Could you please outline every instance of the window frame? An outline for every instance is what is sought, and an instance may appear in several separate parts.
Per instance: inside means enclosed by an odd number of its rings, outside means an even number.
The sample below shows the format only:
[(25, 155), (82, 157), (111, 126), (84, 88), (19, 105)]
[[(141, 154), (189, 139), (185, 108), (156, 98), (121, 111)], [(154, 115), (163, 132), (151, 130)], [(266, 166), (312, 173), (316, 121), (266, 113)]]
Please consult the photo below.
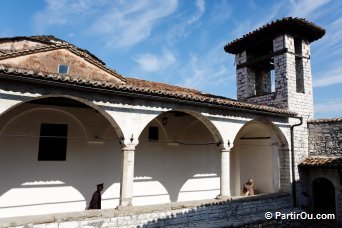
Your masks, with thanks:
[(158, 141), (159, 139), (159, 128), (156, 126), (149, 126), (148, 139), (151, 141)]
[[(58, 74), (69, 74), (70, 68), (70, 66), (66, 64), (58, 64), (57, 70)], [(61, 73), (60, 70), (61, 67), (66, 67), (66, 73)]]
[(40, 128), (40, 134), (38, 148), (38, 161), (66, 161), (68, 138), (68, 124), (43, 123), (41, 123)]

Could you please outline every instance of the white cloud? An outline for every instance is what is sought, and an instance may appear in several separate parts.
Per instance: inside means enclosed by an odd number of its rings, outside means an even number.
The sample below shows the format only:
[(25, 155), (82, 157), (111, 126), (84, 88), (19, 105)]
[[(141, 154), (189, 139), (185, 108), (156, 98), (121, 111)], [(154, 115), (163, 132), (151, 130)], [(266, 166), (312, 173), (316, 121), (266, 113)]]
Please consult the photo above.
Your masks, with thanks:
[(227, 69), (222, 65), (216, 65), (214, 64), (201, 59), (196, 55), (191, 55), (191, 57), (187, 67), (190, 71), (188, 75), (186, 75), (182, 82), (182, 86), (196, 88), (204, 90), (207, 86), (217, 85), (221, 83), (223, 78), (227, 77)]
[(86, 0), (45, 0), (47, 7), (43, 11), (37, 12), (34, 16), (34, 20), (36, 28), (39, 32), (44, 32), (47, 27), (54, 25), (65, 25), (76, 24), (80, 20), (82, 16), (93, 11), (106, 4), (106, 1), (102, 0), (98, 1)]
[(231, 17), (233, 9), (232, 11), (232, 9), (231, 2), (225, 1), (221, 1), (214, 5), (214, 6), (211, 11), (210, 18), (213, 24), (222, 23), (227, 23), (227, 20)]
[(35, 26), (39, 33), (43, 33), (51, 26), (57, 25), (72, 26), (75, 30), (79, 29), (102, 37), (105, 42), (107, 47), (124, 47), (134, 45), (149, 37), (154, 27), (164, 18), (172, 14), (177, 8), (178, 0), (157, 0), (153, 1), (145, 0), (128, 0), (124, 1), (120, 0), (99, 0), (95, 1), (91, 0), (45, 0), (47, 5), (44, 10), (35, 14), (34, 17)]
[(204, 13), (205, 9), (205, 1), (203, 0), (197, 0), (196, 3), (196, 5), (199, 9), (201, 13)]
[(92, 26), (91, 30), (99, 35), (103, 35), (106, 40), (107, 47), (125, 47), (134, 45), (149, 37), (154, 26), (162, 19), (172, 14), (177, 9), (177, 0), (150, 1), (146, 0), (139, 1), (123, 1), (113, 6), (103, 15), (95, 20)]
[[(232, 36), (235, 38), (240, 37), (245, 34), (249, 32), (253, 31), (258, 28), (259, 28), (275, 19), (277, 17), (278, 17), (279, 12), (283, 10), (284, 8), (284, 2), (282, 1), (278, 1), (266, 11), (268, 12), (261, 15), (263, 15), (264, 16), (260, 16), (260, 14), (255, 14), (258, 16), (256, 17), (252, 15), (247, 19), (242, 21), (240, 20), (237, 21), (232, 32)], [(253, 8), (254, 11), (261, 10), (256, 8), (258, 6), (254, 4), (251, 4)]]
[(175, 64), (176, 60), (175, 54), (170, 51), (171, 50), (164, 49), (162, 55), (157, 55), (149, 53), (142, 54), (135, 57), (133, 57), (133, 60), (138, 63), (138, 66), (141, 71), (146, 72), (156, 72), (164, 70), (174, 64)]
[[(284, 17), (284, 15), (295, 17), (299, 17), (308, 18), (314, 17), (317, 13), (319, 9), (326, 5), (330, 0), (291, 0), (289, 1), (275, 1), (275, 3), (267, 9), (262, 9), (253, 1), (249, 1), (249, 7), (253, 9), (253, 11), (261, 11), (255, 15), (257, 15), (257, 17), (253, 15), (249, 15), (248, 19), (241, 21), (242, 20), (237, 20), (235, 28), (232, 33), (234, 37), (239, 37), (244, 34), (248, 32), (252, 31), (274, 20), (279, 18)], [(262, 11), (264, 16), (259, 17), (262, 13)]]
[(290, 3), (291, 1), (292, 8), (289, 13), (289, 16), (304, 17), (304, 18), (312, 16), (313, 13), (321, 7), (328, 3), (331, 0), (291, 0)]
[[(182, 69), (180, 73), (182, 77), (182, 79), (179, 85), (182, 86), (198, 89), (202, 91), (217, 94), (228, 94), (229, 83), (235, 79), (235, 68), (233, 65), (233, 59), (229, 60), (228, 54), (224, 52), (222, 47), (224, 46), (223, 42), (216, 46), (204, 56), (199, 57), (197, 54), (191, 54), (188, 62)], [(228, 91), (218, 91), (217, 87), (224, 88)], [(232, 63), (230, 67), (228, 64), (229, 62)], [(231, 95), (235, 94), (235, 92)]]
[(196, 14), (191, 17), (188, 21), (187, 24), (190, 25), (197, 21), (201, 18), (205, 11), (205, 4), (204, 0), (197, 0), (195, 3), (195, 5), (197, 9), (197, 10)]
[(313, 86), (316, 87), (322, 87), (339, 84), (340, 83), (342, 83), (342, 66), (334, 68), (333, 69), (329, 71), (324, 73), (325, 74), (320, 75), (320, 77), (316, 79), (315, 77), (313, 80)]
[(342, 100), (331, 100), (333, 101), (329, 101), (322, 103), (316, 103), (314, 107), (315, 113), (315, 118), (325, 118), (342, 117)]
[[(342, 54), (342, 33), (341, 29), (342, 25), (342, 18), (338, 18), (327, 25), (325, 26), (326, 30), (326, 35), (320, 40), (316, 43), (316, 42), (312, 44), (313, 50), (313, 55), (315, 56), (319, 56), (319, 62), (315, 63), (318, 64), (327, 59), (330, 61), (336, 62), (340, 61), (340, 57)], [(339, 63), (335, 65), (339, 66), (341, 64)], [(329, 66), (332, 63), (330, 62)]]
[(203, 0), (198, 0), (194, 3), (195, 9), (194, 13), (190, 14), (190, 16), (189, 17), (187, 12), (186, 16), (180, 14), (175, 17), (173, 22), (174, 26), (169, 29), (167, 33), (162, 35), (162, 39), (166, 39), (170, 44), (174, 43), (175, 39), (187, 37), (191, 32), (192, 31), (200, 25), (201, 20), (200, 20), (204, 14), (206, 10), (205, 1)]

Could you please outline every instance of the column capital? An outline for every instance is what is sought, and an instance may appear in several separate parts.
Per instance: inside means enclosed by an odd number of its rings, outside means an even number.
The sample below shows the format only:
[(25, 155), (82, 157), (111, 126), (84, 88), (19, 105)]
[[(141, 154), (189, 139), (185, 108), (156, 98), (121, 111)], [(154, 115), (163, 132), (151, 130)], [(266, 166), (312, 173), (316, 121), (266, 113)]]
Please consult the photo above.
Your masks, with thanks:
[(233, 143), (231, 143), (229, 139), (225, 139), (224, 142), (220, 142), (218, 145), (218, 148), (220, 152), (227, 152), (231, 151), (231, 150), (233, 147), (234, 146)]
[(130, 143), (128, 144), (123, 144), (122, 146), (122, 150), (125, 151), (134, 151), (136, 147), (138, 144), (136, 143)]
[(220, 152), (222, 153), (227, 152), (231, 152), (231, 147), (229, 148), (220, 148)]

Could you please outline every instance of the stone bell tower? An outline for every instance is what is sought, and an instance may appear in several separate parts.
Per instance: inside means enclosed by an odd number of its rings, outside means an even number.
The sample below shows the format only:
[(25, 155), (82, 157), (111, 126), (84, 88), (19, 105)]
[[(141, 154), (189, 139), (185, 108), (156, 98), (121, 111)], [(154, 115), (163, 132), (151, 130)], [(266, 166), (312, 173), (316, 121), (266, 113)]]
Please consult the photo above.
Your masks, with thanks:
[(292, 193), (297, 195), (294, 199), (298, 199), (299, 192), (303, 191), (306, 186), (305, 179), (299, 172), (298, 163), (308, 156), (308, 136), (307, 121), (313, 118), (313, 97), (312, 80), (310, 60), (310, 43), (323, 37), (325, 33), (324, 29), (304, 19), (289, 17), (274, 21), (229, 43), (224, 47), (225, 51), (235, 55), (237, 84), (237, 99), (241, 101), (245, 101), (258, 104), (267, 105), (288, 110), (297, 113), (298, 117), (302, 117), (302, 122), (295, 118), (288, 118), (289, 128), (293, 134), (288, 140), (288, 149), (293, 141), (291, 153), (285, 155), (290, 159), (279, 166), (283, 169), (290, 170), (291, 175), (280, 176), (282, 183), (292, 183), (281, 190), (289, 193), (292, 185)]
[(224, 47), (226, 52), (236, 55), (237, 100), (245, 101), (287, 109), (296, 113), (306, 119), (313, 119), (313, 105), (312, 82), (310, 59), (310, 43), (321, 38), (325, 33), (324, 29), (314, 24), (303, 19), (289, 17), (274, 21), (229, 43)]

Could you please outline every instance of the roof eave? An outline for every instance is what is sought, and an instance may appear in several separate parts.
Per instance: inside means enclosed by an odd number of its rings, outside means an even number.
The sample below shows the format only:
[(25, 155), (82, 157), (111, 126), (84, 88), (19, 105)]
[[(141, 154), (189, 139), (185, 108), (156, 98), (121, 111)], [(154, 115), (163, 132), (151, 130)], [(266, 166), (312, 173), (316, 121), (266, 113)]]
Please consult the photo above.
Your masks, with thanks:
[(241, 51), (245, 50), (245, 47), (252, 41), (257, 39), (264, 38), (266, 34), (270, 39), (280, 35), (289, 34), (301, 37), (303, 39), (309, 42), (313, 42), (319, 39), (325, 35), (325, 29), (310, 22), (302, 18), (298, 18), (286, 17), (269, 23), (260, 28), (248, 33), (224, 46), (224, 50), (229, 53), (234, 54), (240, 53)]
[(209, 107), (215, 108), (226, 109), (236, 111), (240, 111), (249, 113), (253, 113), (263, 115), (275, 116), (284, 118), (285, 117), (294, 117), (298, 114), (284, 110), (283, 112), (277, 112), (269, 110), (256, 109), (245, 107), (238, 107), (226, 104), (211, 103), (203, 101), (186, 99), (187, 98), (172, 97), (160, 94), (147, 94), (140, 91), (135, 91), (133, 87), (131, 91), (126, 88), (121, 90), (114, 87), (112, 88), (107, 88), (100, 85), (98, 86), (94, 86), (90, 84), (86, 85), (75, 83), (68, 83), (60, 81), (48, 79), (43, 79), (35, 77), (29, 77), (21, 75), (17, 73), (0, 73), (0, 77), (11, 80), (15, 80), (24, 81), (28, 82), (55, 86), (69, 88), (76, 88), (82, 90), (108, 94), (114, 95), (115, 94), (123, 96), (136, 97), (140, 98), (143, 97), (148, 99), (159, 100), (165, 100), (173, 102), (184, 103)]

